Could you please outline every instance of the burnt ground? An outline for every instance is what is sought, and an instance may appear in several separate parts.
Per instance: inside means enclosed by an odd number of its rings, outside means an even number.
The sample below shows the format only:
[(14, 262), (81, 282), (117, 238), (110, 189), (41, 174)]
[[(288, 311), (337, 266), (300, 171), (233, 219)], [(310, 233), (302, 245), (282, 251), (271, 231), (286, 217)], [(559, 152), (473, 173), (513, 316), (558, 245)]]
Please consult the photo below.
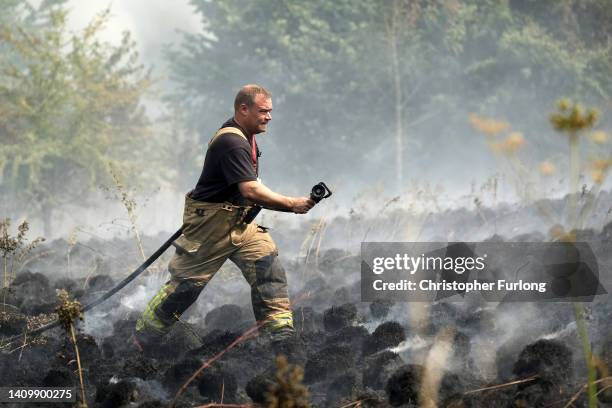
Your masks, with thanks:
[[(297, 336), (273, 347), (265, 339), (253, 338), (240, 342), (198, 375), (177, 400), (175, 406), (188, 407), (222, 401), (227, 404), (265, 404), (267, 392), (274, 381), (274, 356), (282, 354), (305, 371), (303, 379), (314, 407), (340, 407), (359, 400), (362, 407), (415, 407), (427, 401), (422, 384), (427, 375), (425, 361), (437, 335), (444, 329), (452, 328), (450, 351), (439, 374), (437, 407), (563, 407), (586, 382), (586, 370), (570, 303), (524, 303), (440, 302), (432, 304), (420, 325), (409, 324), (413, 303), (360, 302), (359, 257), (340, 250), (328, 250), (320, 255), (317, 266), (304, 264), (304, 259), (283, 260), (290, 279)], [(235, 270), (222, 270), (190, 310), (158, 347), (143, 355), (129, 341), (135, 322), (145, 303), (164, 280), (163, 272), (152, 271), (88, 314), (79, 325), (78, 345), (83, 366), (87, 400), (90, 407), (166, 407), (186, 380), (206, 362), (218, 354), (254, 324), (246, 285)], [(2, 292), (5, 305), (0, 308), (0, 337), (21, 333), (27, 325), (38, 325), (55, 309), (57, 289), (65, 289), (84, 304), (98, 297), (122, 278), (137, 264), (124, 261), (138, 258), (127, 249), (131, 241), (117, 239), (109, 241), (92, 240), (83, 245), (71, 245), (60, 239), (41, 247), (14, 280), (9, 291)], [(5, 386), (78, 386), (74, 348), (61, 329), (55, 329), (21, 347), (15, 343), (0, 354), (0, 385)], [(588, 328), (600, 375), (612, 368), (611, 297), (605, 294), (586, 304)], [(612, 224), (600, 230), (581, 231), (578, 235), (591, 243), (604, 272), (612, 265), (612, 253), (608, 250), (612, 237)], [(599, 403), (604, 406), (612, 401), (610, 390), (600, 386)], [(162, 235), (145, 239), (149, 251), (166, 238)], [(584, 392), (573, 402), (575, 407), (587, 406)], [(541, 233), (519, 237), (523, 241), (544, 239)], [(531, 380), (488, 390), (481, 389), (523, 379)], [(44, 407), (69, 405), (44, 403)], [(66, 253), (72, 260), (68, 271)]]

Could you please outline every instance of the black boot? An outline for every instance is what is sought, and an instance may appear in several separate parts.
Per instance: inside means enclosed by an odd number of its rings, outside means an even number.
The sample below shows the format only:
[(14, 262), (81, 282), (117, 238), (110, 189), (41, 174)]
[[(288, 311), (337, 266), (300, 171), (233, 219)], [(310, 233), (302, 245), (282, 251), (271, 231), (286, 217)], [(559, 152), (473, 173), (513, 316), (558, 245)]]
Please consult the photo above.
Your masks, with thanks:
[(279, 330), (272, 334), (270, 343), (273, 354), (277, 356), (284, 355), (291, 364), (297, 364), (303, 366), (306, 362), (306, 349), (302, 338), (290, 327), (286, 327)]
[(138, 351), (146, 356), (151, 356), (155, 350), (159, 350), (164, 335), (163, 333), (152, 331), (154, 330), (142, 330), (138, 331), (134, 331), (133, 335), (131, 336), (130, 341)]

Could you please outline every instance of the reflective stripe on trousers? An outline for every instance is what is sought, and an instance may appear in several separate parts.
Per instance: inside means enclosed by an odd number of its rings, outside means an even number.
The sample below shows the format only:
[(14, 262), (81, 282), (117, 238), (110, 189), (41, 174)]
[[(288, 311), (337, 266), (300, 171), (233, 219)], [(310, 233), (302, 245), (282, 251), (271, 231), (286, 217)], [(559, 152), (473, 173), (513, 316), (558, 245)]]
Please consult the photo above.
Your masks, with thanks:
[(270, 235), (254, 223), (246, 225), (239, 223), (245, 209), (227, 204), (197, 202), (188, 197), (185, 204), (183, 234), (176, 242), (181, 249), (176, 252), (169, 265), (171, 279), (159, 291), (149, 303), (136, 326), (137, 332), (150, 328), (161, 333), (167, 332), (170, 327), (197, 298), (200, 292), (221, 267), (228, 258), (239, 267), (251, 288), (251, 297), (255, 317), (266, 328), (273, 330), (294, 326), (288, 296), (286, 274), (278, 258), (277, 248)]

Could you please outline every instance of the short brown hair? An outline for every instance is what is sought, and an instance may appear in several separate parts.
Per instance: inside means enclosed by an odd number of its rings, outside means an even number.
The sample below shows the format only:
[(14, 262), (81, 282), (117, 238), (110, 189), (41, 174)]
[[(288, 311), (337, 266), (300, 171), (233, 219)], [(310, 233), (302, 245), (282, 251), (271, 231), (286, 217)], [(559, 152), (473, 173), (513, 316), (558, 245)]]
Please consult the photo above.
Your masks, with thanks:
[(255, 97), (260, 94), (266, 96), (267, 98), (271, 98), (271, 93), (261, 86), (254, 84), (249, 84), (242, 87), (236, 95), (234, 103), (234, 108), (236, 112), (240, 106), (240, 105), (244, 104), (251, 108), (254, 104)]

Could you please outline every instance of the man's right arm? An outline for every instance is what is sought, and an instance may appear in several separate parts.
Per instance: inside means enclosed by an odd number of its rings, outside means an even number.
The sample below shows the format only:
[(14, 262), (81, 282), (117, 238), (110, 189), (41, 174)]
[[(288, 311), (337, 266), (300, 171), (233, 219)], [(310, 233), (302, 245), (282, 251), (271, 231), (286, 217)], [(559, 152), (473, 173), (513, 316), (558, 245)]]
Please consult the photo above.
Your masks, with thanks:
[(295, 213), (302, 214), (306, 213), (315, 205), (314, 201), (307, 197), (289, 197), (276, 193), (257, 181), (245, 181), (237, 183), (239, 190), (242, 196), (248, 200), (260, 205), (273, 209), (278, 209), (291, 211)]

